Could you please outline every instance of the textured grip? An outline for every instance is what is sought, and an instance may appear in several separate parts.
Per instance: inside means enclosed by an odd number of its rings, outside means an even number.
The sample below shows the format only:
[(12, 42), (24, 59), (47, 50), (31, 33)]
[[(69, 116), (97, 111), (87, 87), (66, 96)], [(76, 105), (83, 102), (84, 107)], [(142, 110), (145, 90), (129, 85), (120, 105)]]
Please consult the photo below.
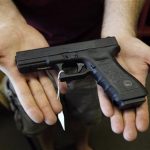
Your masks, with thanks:
[(136, 79), (126, 71), (113, 59), (106, 59), (105, 61), (101, 62), (99, 62), (97, 61), (95, 66), (91, 67), (92, 73), (96, 80), (99, 85), (102, 86), (105, 92), (115, 105), (121, 109), (126, 109), (136, 107), (138, 106), (145, 101), (144, 98), (147, 94), (147, 92), (142, 84)]

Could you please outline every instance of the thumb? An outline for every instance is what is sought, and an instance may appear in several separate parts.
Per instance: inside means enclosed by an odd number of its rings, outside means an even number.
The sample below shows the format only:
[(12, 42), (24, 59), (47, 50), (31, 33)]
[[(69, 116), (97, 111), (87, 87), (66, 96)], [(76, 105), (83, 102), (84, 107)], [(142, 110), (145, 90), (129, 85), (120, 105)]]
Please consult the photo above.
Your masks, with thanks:
[(145, 53), (144, 58), (147, 64), (150, 65), (150, 46), (149, 46), (144, 43), (143, 44), (143, 48), (141, 48), (145, 50)]

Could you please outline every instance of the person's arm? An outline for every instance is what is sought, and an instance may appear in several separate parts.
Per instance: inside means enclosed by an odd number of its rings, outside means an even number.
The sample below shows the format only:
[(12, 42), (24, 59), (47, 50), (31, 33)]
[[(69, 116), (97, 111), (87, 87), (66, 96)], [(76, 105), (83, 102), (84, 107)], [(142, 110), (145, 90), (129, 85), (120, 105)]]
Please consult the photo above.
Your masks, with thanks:
[(41, 72), (24, 75), (20, 74), (17, 69), (15, 62), (15, 56), (17, 51), (46, 47), (48, 46), (48, 44), (44, 37), (35, 29), (26, 23), (25, 19), (23, 17), (20, 13), (17, 8), (11, 0), (0, 0), (0, 69), (8, 76), (12, 83), (14, 87), (20, 102), (26, 112), (32, 120), (38, 123), (43, 121), (51, 125), (55, 123), (57, 119), (56, 114), (61, 111), (62, 107), (60, 102), (61, 101), (57, 100), (55, 90), (52, 83), (47, 76), (46, 72)]
[[(105, 0), (105, 5), (104, 18), (102, 28), (101, 37), (114, 36), (116, 37), (119, 43), (121, 50), (117, 57), (118, 62), (130, 73), (136, 77), (143, 85), (145, 85), (146, 77), (148, 73), (148, 66), (150, 63), (150, 48), (140, 40), (136, 38), (136, 28), (138, 17), (144, 1), (140, 0)], [(104, 114), (110, 118), (112, 130), (116, 133), (123, 133), (124, 139), (131, 141), (135, 139), (137, 135), (137, 131), (144, 131), (148, 128), (149, 122), (149, 116), (147, 100), (145, 103), (135, 110), (132, 110), (121, 112), (116, 108), (112, 106), (108, 99), (103, 92), (102, 88), (98, 87), (98, 91), (100, 99), (101, 108)]]
[(17, 23), (22, 23), (20, 22), (25, 23), (27, 22), (25, 20), (18, 10), (11, 0), (0, 0), (0, 22), (2, 26), (2, 22), (4, 24), (9, 24), (7, 23), (11, 24), (16, 22)]
[(139, 15), (142, 7), (144, 3), (144, 0), (109, 0), (105, 0), (104, 17), (103, 19), (102, 30), (101, 36), (104, 37), (110, 35), (114, 36), (115, 34), (118, 38), (119, 37), (126, 35), (130, 35), (135, 36), (136, 34), (136, 28)]

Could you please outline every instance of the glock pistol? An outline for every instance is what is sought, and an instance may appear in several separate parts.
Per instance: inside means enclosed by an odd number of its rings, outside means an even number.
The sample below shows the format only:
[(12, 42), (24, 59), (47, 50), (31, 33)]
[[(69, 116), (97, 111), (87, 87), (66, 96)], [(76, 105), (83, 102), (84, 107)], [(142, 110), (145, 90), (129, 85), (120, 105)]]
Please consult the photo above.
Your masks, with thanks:
[[(145, 87), (134, 77), (122, 68), (116, 60), (115, 58), (120, 50), (120, 48), (114, 36), (105, 38), (88, 41), (76, 43), (66, 44), (63, 45), (50, 47), (31, 50), (18, 52), (16, 54), (16, 63), (18, 70), (22, 73), (30, 73), (30, 72), (43, 70), (52, 69), (64, 70), (60, 77), (60, 80), (69, 82), (70, 81), (80, 79), (85, 77), (86, 75), (91, 74), (96, 81), (98, 85), (102, 86), (105, 92), (114, 105), (115, 105), (121, 110), (138, 107), (140, 105), (145, 101), (145, 97), (147, 94)], [(70, 68), (76, 68), (76, 71), (72, 72)]]

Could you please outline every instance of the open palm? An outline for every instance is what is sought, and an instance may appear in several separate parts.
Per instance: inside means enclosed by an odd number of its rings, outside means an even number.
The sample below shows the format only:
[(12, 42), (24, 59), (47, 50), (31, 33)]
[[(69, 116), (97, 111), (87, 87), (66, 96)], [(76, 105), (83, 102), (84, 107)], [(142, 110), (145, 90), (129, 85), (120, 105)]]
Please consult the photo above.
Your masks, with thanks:
[[(120, 111), (110, 103), (102, 88), (98, 86), (98, 91), (100, 102), (101, 108), (104, 114), (108, 117), (110, 117), (111, 124), (112, 130), (116, 133), (123, 133), (124, 138), (129, 141), (131, 141), (135, 139), (137, 135), (137, 131), (141, 131), (141, 132), (145, 131), (148, 127), (149, 123), (149, 116), (147, 100), (139, 107), (138, 108), (134, 110)], [(145, 85), (145, 83), (148, 72), (150, 61), (150, 47), (149, 47), (141, 41), (138, 39), (133, 37), (129, 37), (125, 42), (119, 43), (121, 50), (117, 57), (118, 62), (120, 63), (122, 67), (135, 77), (144, 85)]]
[(3, 27), (0, 28), (0, 52), (1, 56), (0, 63), (0, 69), (8, 76), (14, 87), (20, 102), (23, 107), (25, 111), (32, 120), (38, 123), (44, 121), (48, 124), (50, 124), (50, 125), (55, 123), (57, 119), (56, 114), (61, 111), (62, 107), (62, 106), (59, 100), (57, 100), (55, 90), (52, 83), (47, 76), (45, 72), (41, 72), (33, 73), (27, 75), (23, 75), (19, 73), (15, 63), (15, 56), (17, 51), (46, 47), (48, 46), (48, 44), (42, 35), (36, 30), (32, 27), (26, 24), (19, 24), (17, 27), (17, 24), (11, 24), (11, 25)]

